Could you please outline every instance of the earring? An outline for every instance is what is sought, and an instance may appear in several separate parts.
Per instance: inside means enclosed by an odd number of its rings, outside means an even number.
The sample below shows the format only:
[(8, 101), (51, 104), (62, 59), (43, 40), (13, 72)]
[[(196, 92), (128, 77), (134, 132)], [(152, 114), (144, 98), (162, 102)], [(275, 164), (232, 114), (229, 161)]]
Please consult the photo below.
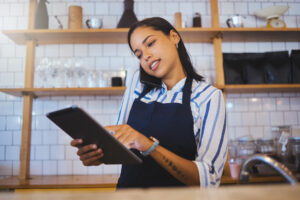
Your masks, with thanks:
[(176, 47), (178, 50), (178, 43), (176, 43)]

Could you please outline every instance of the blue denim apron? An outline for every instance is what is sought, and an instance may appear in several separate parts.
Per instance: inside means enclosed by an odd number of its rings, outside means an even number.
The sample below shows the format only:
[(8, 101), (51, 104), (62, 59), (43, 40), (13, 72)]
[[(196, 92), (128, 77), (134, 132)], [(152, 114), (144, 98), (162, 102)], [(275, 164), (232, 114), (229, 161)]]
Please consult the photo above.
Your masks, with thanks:
[[(129, 115), (128, 124), (135, 129), (147, 137), (153, 136), (159, 140), (161, 146), (186, 159), (191, 160), (195, 160), (196, 150), (196, 146), (193, 125), (193, 118), (190, 105), (190, 101), (192, 80), (187, 78), (183, 90), (183, 97), (182, 104), (178, 103), (167, 103), (165, 104), (157, 102), (145, 103), (141, 101), (141, 98), (146, 95), (147, 91), (144, 89), (140, 96), (134, 102)], [(144, 157), (136, 150), (132, 150), (143, 160), (143, 163), (139, 165), (123, 165), (118, 183), (116, 188), (145, 187), (163, 187), (184, 186), (184, 184), (175, 178), (163, 168), (150, 156)]]

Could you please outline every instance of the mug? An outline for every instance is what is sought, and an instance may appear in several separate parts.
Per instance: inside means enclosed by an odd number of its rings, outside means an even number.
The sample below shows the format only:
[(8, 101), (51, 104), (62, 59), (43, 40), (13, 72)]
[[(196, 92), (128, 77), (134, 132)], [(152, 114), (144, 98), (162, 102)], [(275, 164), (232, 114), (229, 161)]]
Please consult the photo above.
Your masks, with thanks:
[(122, 86), (122, 78), (120, 77), (112, 77), (111, 80), (111, 85), (114, 86)]
[(87, 20), (86, 19), (86, 24), (88, 28), (93, 29), (101, 28), (102, 26), (102, 19), (98, 18), (92, 18)]
[(235, 15), (230, 18), (226, 20), (226, 23), (228, 27), (244, 27), (244, 17), (239, 15)]

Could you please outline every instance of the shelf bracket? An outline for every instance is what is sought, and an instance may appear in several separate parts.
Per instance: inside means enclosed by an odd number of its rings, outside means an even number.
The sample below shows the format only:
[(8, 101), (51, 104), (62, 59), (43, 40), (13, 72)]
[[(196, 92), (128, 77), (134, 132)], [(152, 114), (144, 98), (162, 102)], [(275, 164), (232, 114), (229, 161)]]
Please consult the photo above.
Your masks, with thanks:
[(28, 91), (22, 91), (21, 94), (22, 92), (22, 96), (32, 96), (33, 99), (35, 99), (39, 97), (32, 92)]
[(30, 94), (30, 92), (24, 91), (22, 91), (22, 96), (29, 96)]
[(219, 32), (217, 32), (213, 38), (219, 38), (223, 39), (223, 34), (220, 30)]

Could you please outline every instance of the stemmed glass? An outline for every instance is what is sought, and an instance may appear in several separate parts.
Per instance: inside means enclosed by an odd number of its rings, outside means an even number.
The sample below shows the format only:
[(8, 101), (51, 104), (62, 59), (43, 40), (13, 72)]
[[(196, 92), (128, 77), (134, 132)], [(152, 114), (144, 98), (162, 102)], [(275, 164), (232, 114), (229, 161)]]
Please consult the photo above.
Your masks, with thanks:
[(52, 82), (51, 77), (51, 73), (52, 61), (48, 58), (43, 58), (41, 62), (41, 66), (40, 70), (42, 82), (41, 80), (42, 84), (43, 82), (42, 87), (48, 88), (51, 87)]
[(79, 87), (87, 87), (88, 83), (88, 78), (87, 76), (88, 74), (86, 70), (83, 66), (83, 62), (82, 59), (77, 58), (76, 60), (75, 58), (74, 65), (75, 68), (74, 69), (75, 73), (73, 75), (77, 76), (76, 77), (76, 86)]
[(71, 58), (67, 58), (69, 59), (66, 59), (64, 63), (64, 67), (65, 71), (64, 70), (65, 78), (66, 87), (74, 87), (73, 80), (73, 60)]
[(89, 70), (88, 73), (88, 87), (99, 87), (99, 72), (97, 70), (93, 69), (91, 70)]

